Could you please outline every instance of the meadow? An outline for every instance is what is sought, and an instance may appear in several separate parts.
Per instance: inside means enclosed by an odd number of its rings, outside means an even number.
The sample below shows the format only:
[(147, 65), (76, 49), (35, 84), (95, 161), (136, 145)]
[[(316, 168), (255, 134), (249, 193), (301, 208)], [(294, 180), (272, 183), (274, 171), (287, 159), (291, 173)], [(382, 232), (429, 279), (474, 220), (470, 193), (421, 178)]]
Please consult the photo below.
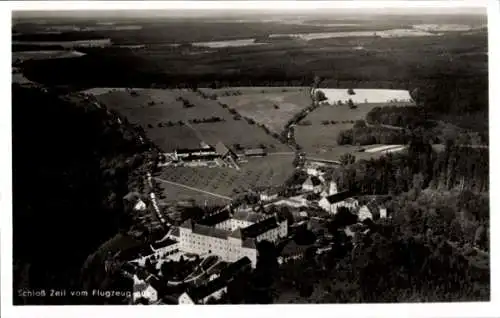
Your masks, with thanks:
[[(311, 112), (302, 120), (302, 124), (295, 126), (295, 140), (308, 155), (331, 160), (337, 160), (345, 153), (354, 153), (358, 159), (366, 159), (375, 156), (379, 156), (382, 152), (357, 152), (358, 147), (344, 145), (340, 146), (337, 142), (338, 136), (342, 131), (353, 128), (353, 123), (357, 120), (365, 120), (366, 116), (373, 108), (393, 105), (400, 106), (407, 105), (410, 103), (359, 103), (356, 108), (351, 109), (346, 105), (323, 105)], [(354, 88), (355, 93), (362, 90)], [(381, 90), (383, 94), (390, 90)], [(370, 93), (378, 91), (370, 89)], [(389, 95), (387, 96), (394, 96), (397, 94)], [(347, 96), (347, 90), (341, 90), (346, 92)], [(381, 96), (376, 93), (375, 96)]]
[(283, 130), (287, 122), (297, 113), (311, 104), (311, 100), (309, 96), (308, 88), (302, 87), (237, 87), (235, 88), (226, 88), (213, 90), (209, 89), (203, 90), (209, 94), (216, 94), (218, 101), (234, 109), (241, 115), (252, 119), (259, 123), (264, 125), (274, 132), (279, 133)]
[[(226, 109), (221, 106), (218, 101), (205, 98), (194, 92), (183, 89), (126, 89), (104, 88), (84, 91), (88, 94), (93, 94), (99, 102), (127, 117), (130, 122), (142, 126), (150, 139), (154, 141), (160, 148), (167, 152), (180, 147), (197, 147), (201, 141), (214, 145), (220, 141), (229, 146), (239, 145), (243, 147), (251, 148), (264, 146), (270, 151), (289, 151), (288, 147), (280, 142), (255, 124), (251, 124), (242, 118), (238, 119)], [(221, 121), (213, 122), (194, 123), (192, 122), (215, 117)], [(185, 101), (189, 102), (189, 107), (186, 107)]]

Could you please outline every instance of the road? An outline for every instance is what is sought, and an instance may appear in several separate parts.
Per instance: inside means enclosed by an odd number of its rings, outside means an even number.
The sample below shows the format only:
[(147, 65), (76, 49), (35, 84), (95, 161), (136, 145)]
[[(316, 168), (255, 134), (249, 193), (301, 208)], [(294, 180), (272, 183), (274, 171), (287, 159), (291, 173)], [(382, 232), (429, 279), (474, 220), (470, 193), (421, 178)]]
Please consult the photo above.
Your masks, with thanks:
[(177, 186), (185, 188), (190, 190), (195, 191), (213, 196), (227, 200), (233, 200), (229, 197), (225, 196), (210, 192), (196, 188), (188, 186), (175, 182), (170, 181), (156, 177), (152, 178), (158, 181), (166, 183)]
[(275, 152), (273, 153), (269, 153), (266, 155), (295, 155), (295, 152)]

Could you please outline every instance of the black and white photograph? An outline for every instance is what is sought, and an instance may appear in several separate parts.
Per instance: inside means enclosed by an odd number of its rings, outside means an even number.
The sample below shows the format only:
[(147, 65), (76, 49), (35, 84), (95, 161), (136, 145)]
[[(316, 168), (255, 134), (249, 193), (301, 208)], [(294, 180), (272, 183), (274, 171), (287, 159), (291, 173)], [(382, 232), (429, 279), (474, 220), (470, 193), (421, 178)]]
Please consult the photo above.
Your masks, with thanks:
[(492, 303), (490, 216), (490, 153), (489, 110), (491, 90), (496, 90), (490, 78), (489, 2), (448, 1), (440, 7), (424, 1), (393, 1), (356, 7), (357, 1), (281, 5), (227, 6), (187, 0), (182, 7), (149, 8), (146, 0), (132, 8), (59, 8), (54, 0), (49, 8), (12, 9), (10, 24), (10, 99), (2, 108), (9, 108), (11, 155), (11, 203), (9, 220), (1, 222), (2, 232), (10, 226), (12, 257), (2, 251), (2, 268), (8, 263), (12, 284), (1, 290), (13, 308), (78, 305), (93, 306), (238, 305), (241, 311), (258, 305), (308, 305), (312, 315), (316, 304), (377, 304)]

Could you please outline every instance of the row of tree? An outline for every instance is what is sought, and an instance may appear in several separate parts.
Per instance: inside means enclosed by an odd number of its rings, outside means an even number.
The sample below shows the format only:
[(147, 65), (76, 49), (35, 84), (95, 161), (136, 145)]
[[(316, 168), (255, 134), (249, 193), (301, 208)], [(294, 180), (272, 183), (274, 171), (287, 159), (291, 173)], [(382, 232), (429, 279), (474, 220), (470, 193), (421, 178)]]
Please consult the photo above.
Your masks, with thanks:
[(409, 141), (411, 136), (408, 131), (401, 129), (395, 129), (382, 126), (358, 127), (346, 130), (340, 132), (337, 137), (337, 145), (361, 145), (384, 144), (405, 144)]

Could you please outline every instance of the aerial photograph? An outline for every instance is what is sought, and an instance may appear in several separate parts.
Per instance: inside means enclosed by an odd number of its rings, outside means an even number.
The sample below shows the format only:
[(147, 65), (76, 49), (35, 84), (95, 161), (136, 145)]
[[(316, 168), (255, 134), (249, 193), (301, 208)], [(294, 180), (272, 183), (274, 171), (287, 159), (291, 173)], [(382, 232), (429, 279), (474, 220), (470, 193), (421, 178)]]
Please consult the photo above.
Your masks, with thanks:
[(487, 7), (435, 10), (431, 8), (268, 10), (258, 10), (146, 10), (12, 11), (11, 37), (12, 65), (12, 305), (185, 305), (418, 303), (490, 301), (490, 218), (488, 36)]

